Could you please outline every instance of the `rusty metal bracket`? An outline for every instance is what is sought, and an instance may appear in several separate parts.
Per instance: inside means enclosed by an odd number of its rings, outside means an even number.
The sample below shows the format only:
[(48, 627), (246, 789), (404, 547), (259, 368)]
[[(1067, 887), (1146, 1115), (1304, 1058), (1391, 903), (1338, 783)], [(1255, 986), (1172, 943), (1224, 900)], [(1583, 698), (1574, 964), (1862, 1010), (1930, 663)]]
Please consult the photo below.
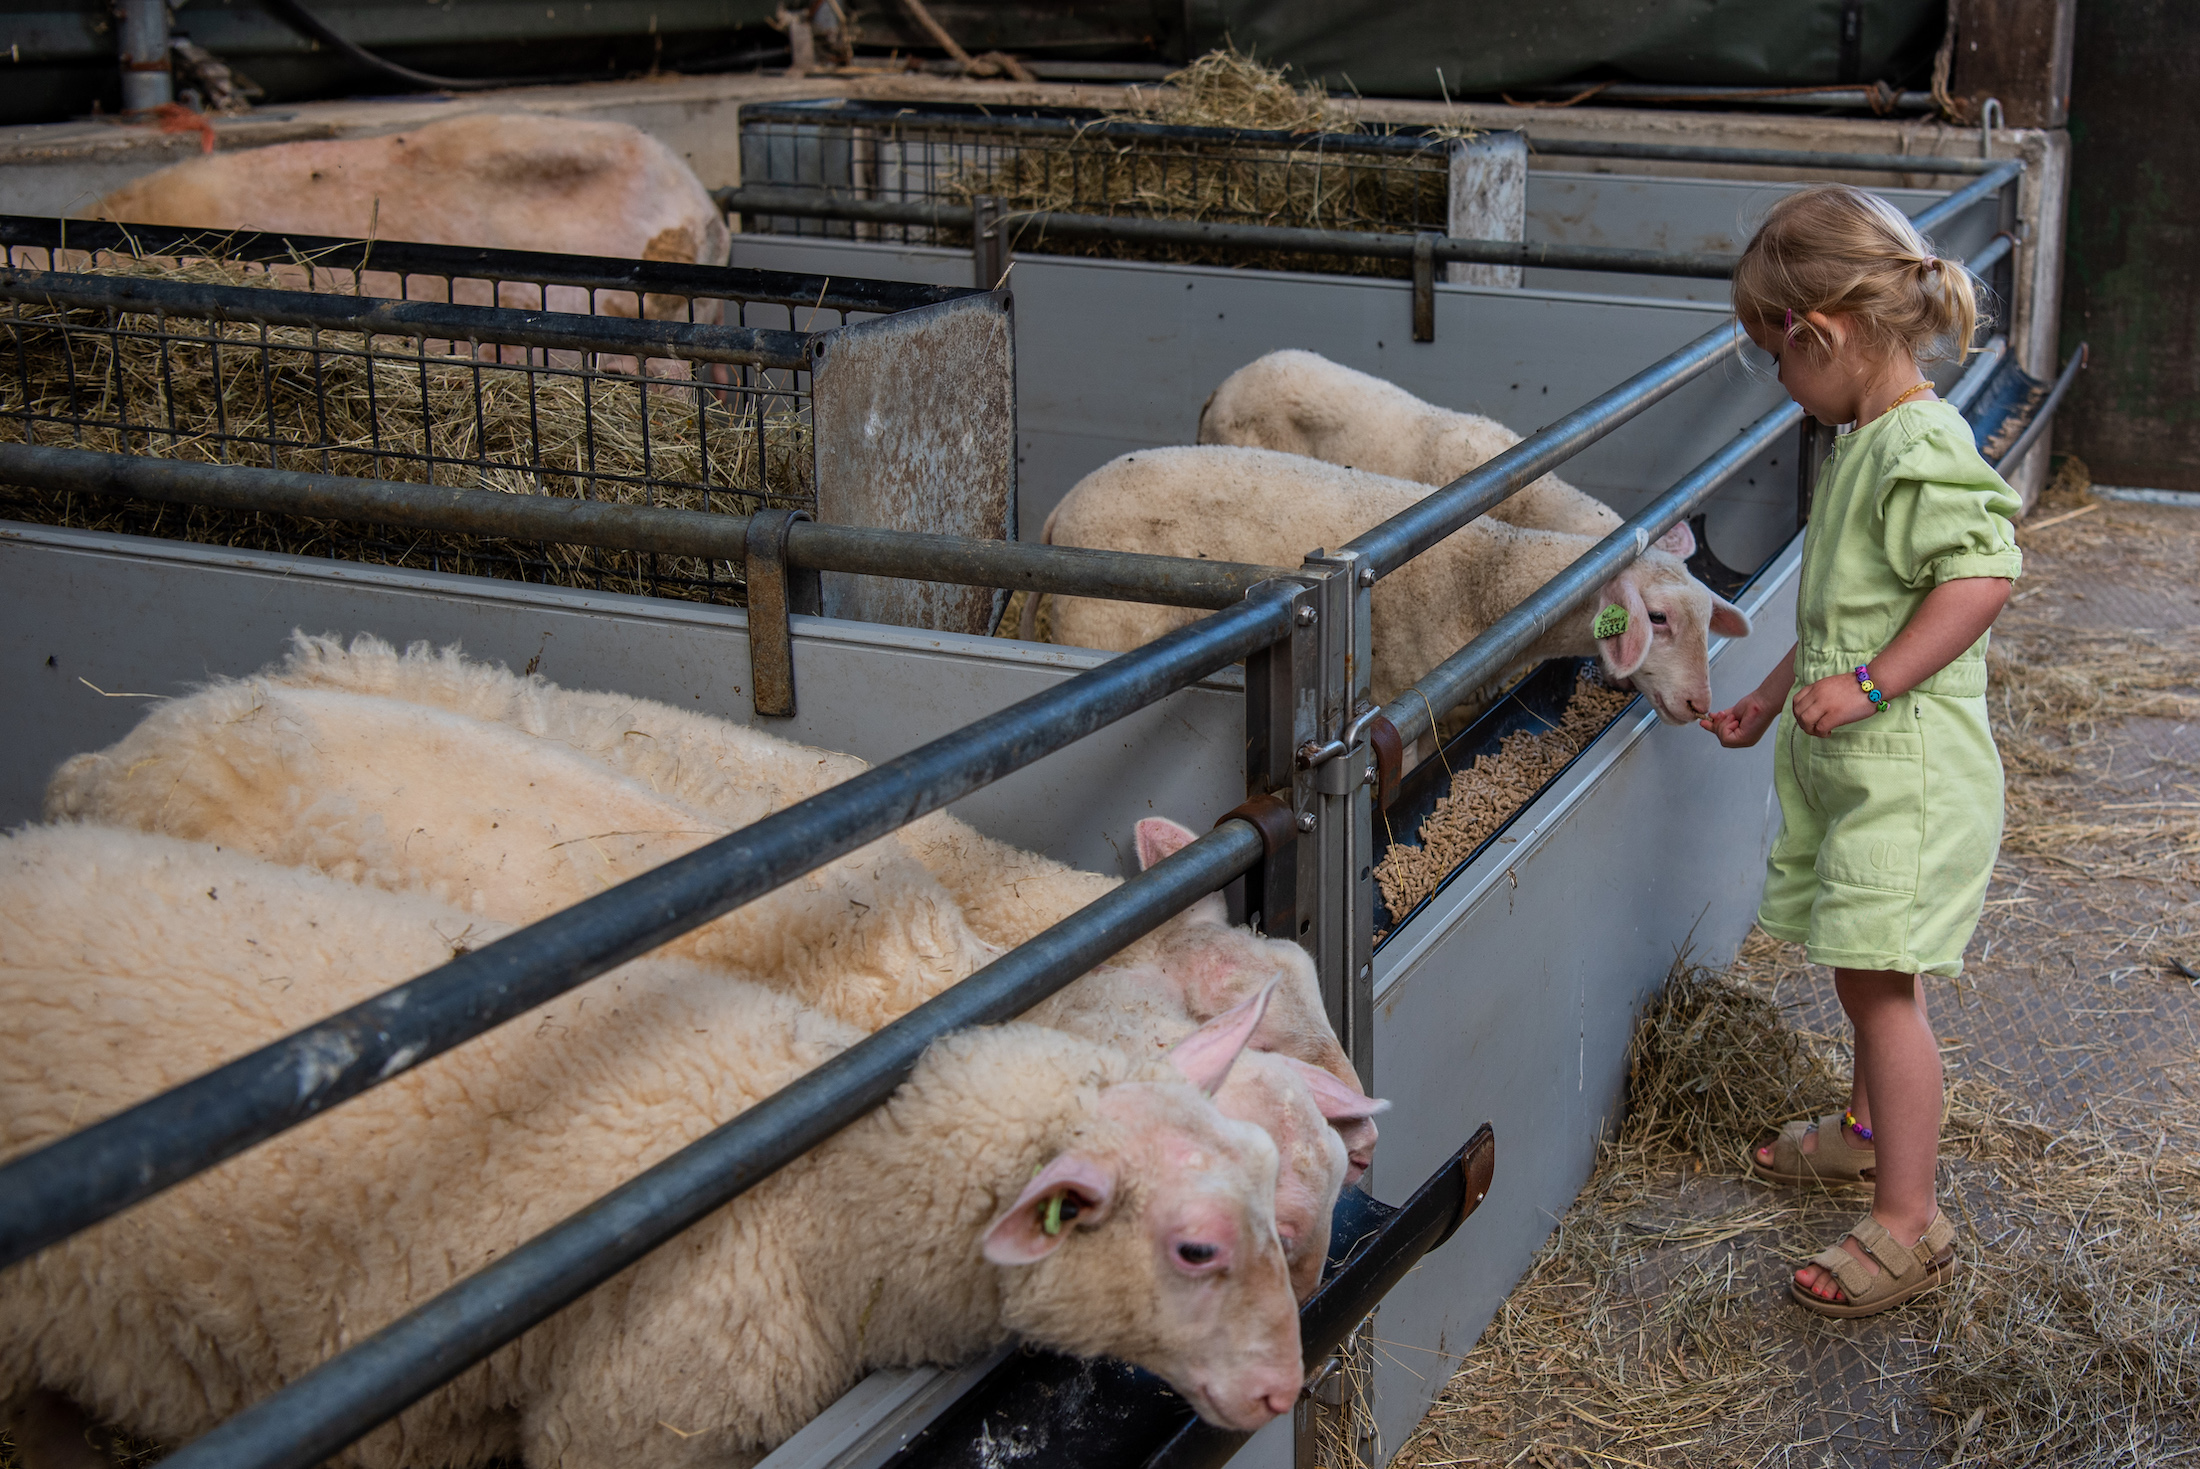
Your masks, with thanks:
[(1403, 743), (1396, 726), (1386, 717), (1378, 716), (1369, 725), (1366, 735), (1375, 758), (1376, 781), (1375, 804), (1378, 809), (1386, 809), (1396, 798), (1401, 774)]
[(1412, 256), (1412, 340), (1427, 344), (1435, 339), (1434, 286), (1435, 282), (1435, 245), (1440, 236), (1425, 231), (1415, 235)]
[(744, 551), (753, 707), (758, 716), (791, 718), (796, 711), (790, 618), (794, 614), (816, 615), (822, 599), (818, 572), (790, 567), (785, 546), (792, 524), (812, 519), (805, 510), (760, 510), (750, 517)]
[(1245, 820), (1260, 833), (1263, 843), (1263, 860), (1224, 890), (1233, 908), (1233, 921), (1250, 921), (1264, 917), (1264, 900), (1271, 887), (1272, 871), (1280, 855), (1287, 864), (1295, 858), (1299, 833), (1299, 815), (1292, 803), (1290, 788), (1250, 798), (1220, 817), (1214, 824), (1217, 828), (1233, 820)]

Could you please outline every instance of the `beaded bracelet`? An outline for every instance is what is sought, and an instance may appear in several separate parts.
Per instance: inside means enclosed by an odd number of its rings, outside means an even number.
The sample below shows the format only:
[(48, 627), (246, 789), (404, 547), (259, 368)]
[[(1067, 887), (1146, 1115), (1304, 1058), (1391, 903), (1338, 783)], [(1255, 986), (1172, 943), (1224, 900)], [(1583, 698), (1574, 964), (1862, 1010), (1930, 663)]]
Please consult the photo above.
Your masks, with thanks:
[(1888, 707), (1886, 697), (1869, 675), (1867, 666), (1861, 664), (1854, 671), (1861, 690), (1873, 706), (1873, 714), (1885, 712)]
[(1858, 1120), (1853, 1110), (1848, 1110), (1844, 1112), (1844, 1124), (1850, 1129), (1862, 1140), (1868, 1142), (1873, 1141), (1873, 1130)]

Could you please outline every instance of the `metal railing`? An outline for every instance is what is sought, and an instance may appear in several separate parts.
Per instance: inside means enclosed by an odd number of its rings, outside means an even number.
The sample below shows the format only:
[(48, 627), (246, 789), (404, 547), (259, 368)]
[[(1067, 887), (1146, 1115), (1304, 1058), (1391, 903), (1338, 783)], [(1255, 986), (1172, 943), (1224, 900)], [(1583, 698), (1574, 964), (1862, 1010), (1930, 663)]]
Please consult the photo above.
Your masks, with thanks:
[[(884, 1101), (932, 1039), (968, 1025), (1011, 1018), (1221, 885), (1241, 876), (1271, 932), (1298, 935), (1321, 957), (1323, 986), (1349, 1050), (1365, 1054), (1366, 933), (1340, 947), (1324, 929), (1366, 909), (1351, 873), (1365, 864), (1370, 795), (1366, 780), (1329, 780), (1361, 761), (1294, 770), (1294, 753), (1336, 729), (1341, 751), (1359, 752), (1373, 711), (1365, 711), (1368, 588), (1380, 577), (1731, 354), (1739, 342), (1731, 324), (1689, 345), (1338, 552), (1239, 588), (1264, 568), (1207, 567), (1198, 586), (1117, 557), (1111, 585), (1144, 595), (1165, 584), (1204, 599), (1244, 593), (1204, 618), (180, 1086), (0, 1167), (0, 1269), (446, 1051), (663, 943), (1038, 760), (1231, 664), (1247, 663), (1248, 803), (1189, 846), (173, 1455), (176, 1466), (307, 1466), (323, 1459)], [(1507, 641), (1564, 605), (1690, 510), (1793, 420), (1793, 408), (1768, 413), (1494, 629), (1426, 679), (1434, 711)], [(176, 492), (329, 496), (328, 476), (163, 464)], [(19, 447), (0, 457), (0, 473), (40, 472), (141, 489), (151, 480), (74, 450)], [(376, 513), (484, 514), (462, 491), (375, 485)], [(1008, 547), (969, 554), (991, 575), (1017, 561), (1033, 587), (1068, 590), (1081, 566)], [(805, 555), (824, 563), (864, 551), (820, 526)], [(1979, 191), (2013, 175), (1999, 170), (1920, 217), (1927, 229)], [(634, 517), (638, 535), (690, 535), (693, 525)], [(1295, 922), (1309, 891), (1322, 911)]]

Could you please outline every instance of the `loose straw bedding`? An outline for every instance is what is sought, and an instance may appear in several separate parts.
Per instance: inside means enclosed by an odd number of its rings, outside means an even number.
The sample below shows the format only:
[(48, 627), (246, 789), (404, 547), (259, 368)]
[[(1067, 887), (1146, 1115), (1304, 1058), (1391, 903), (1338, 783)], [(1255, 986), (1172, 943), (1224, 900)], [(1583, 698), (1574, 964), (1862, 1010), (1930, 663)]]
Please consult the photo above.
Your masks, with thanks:
[[(127, 313), (111, 324), (105, 312), (0, 302), (7, 343), (0, 364), (0, 439), (211, 463), (217, 462), (735, 514), (759, 508), (759, 483), (775, 498), (813, 499), (811, 427), (786, 398), (757, 417), (745, 392), (724, 402), (702, 385), (540, 370), (452, 353), (451, 345), (377, 336), (369, 343), (361, 334)], [(170, 505), (141, 506), (12, 487), (0, 488), (0, 504), (10, 516), (88, 529), (132, 531), (230, 546), (500, 574), (522, 558), (550, 582), (711, 596), (713, 588), (664, 586), (662, 580), (708, 582), (714, 570), (698, 560), (565, 546), (526, 547), (475, 537), (391, 530), (370, 542), (354, 524)], [(105, 258), (92, 272), (261, 288), (282, 284), (270, 273), (230, 261)], [(715, 567), (720, 597), (738, 581), (738, 567)], [(92, 419), (84, 426), (28, 419), (26, 413)]]

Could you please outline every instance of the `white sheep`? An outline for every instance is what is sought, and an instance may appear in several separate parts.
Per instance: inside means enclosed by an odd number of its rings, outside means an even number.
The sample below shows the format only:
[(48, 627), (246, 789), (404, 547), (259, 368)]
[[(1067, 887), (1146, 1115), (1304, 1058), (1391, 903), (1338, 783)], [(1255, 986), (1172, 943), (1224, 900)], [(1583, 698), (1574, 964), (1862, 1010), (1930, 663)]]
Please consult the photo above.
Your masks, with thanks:
[[(1340, 546), (1421, 500), (1427, 486), (1273, 450), (1222, 446), (1148, 449), (1121, 456), (1081, 479), (1049, 517), (1046, 536), (1055, 544), (1271, 564), (1297, 563), (1312, 546)], [(1377, 583), (1373, 595), (1372, 682), (1374, 699), (1385, 704), (1595, 546), (1598, 538), (1518, 527), (1484, 518), (1471, 523)], [(1747, 616), (1697, 581), (1674, 552), (1654, 546), (1535, 642), (1522, 657), (1525, 667), (1550, 657), (1596, 655), (1608, 679), (1632, 681), (1668, 723), (1686, 723), (1709, 711), (1708, 637), (1748, 635)], [(1134, 648), (1206, 614), (1192, 610), (1063, 596), (1054, 600), (1056, 640), (1072, 645), (1117, 650)], [(1608, 604), (1626, 611), (1624, 632), (1598, 639), (1592, 626)]]
[[(607, 763), (661, 795), (698, 809), (729, 828), (747, 825), (868, 769), (859, 758), (807, 747), (719, 718), (627, 695), (572, 690), (421, 644), (402, 652), (366, 634), (349, 641), (296, 634), (286, 661), (261, 676), (272, 684), (304, 689), (349, 691), (416, 702), (503, 724)], [(1358, 1087), (1354, 1072), (1328, 1023), (1312, 962), (1298, 945), (1229, 924), (1222, 898), (1212, 895), (1115, 956), (1116, 963), (1153, 963), (1179, 982), (1192, 1019), (1209, 1020), (1281, 977), (1283, 982), (1254, 1045), (1300, 1058)], [(979, 939), (1001, 950), (1019, 945), (1120, 885), (1120, 878), (1081, 870), (983, 835), (948, 813), (939, 811), (901, 830), (897, 840), (944, 888)], [(1193, 839), (1176, 823), (1151, 817), (1137, 824), (1135, 845), (1144, 868)], [(1356, 1166), (1364, 1166), (1371, 1135), (1354, 1141)]]
[[(1175, 1053), (1182, 1070), (1031, 1025), (969, 1031), (937, 1042), (886, 1105), (363, 1438), (336, 1459), (368, 1469), (522, 1459), (531, 1469), (752, 1464), (872, 1368), (973, 1358), (1011, 1337), (1078, 1355), (1114, 1355), (1159, 1373), (1214, 1423), (1251, 1430), (1293, 1404), (1301, 1379), (1297, 1316), (1272, 1220), (1276, 1149), (1258, 1130), (1220, 1117), (1205, 1097), (1250, 1027), (1242, 1009)], [(165, 1441), (191, 1438), (497, 1258), (851, 1044), (858, 1034), (774, 992), (669, 960), (633, 962), (0, 1274), (0, 1398), (56, 1391), (128, 1430)], [(41, 1146), (501, 933), (502, 926), (436, 903), (142, 834), (73, 826), (21, 830), (0, 846), (0, 1157)]]
[[(47, 787), (47, 818), (90, 820), (240, 849), (263, 860), (305, 866), (376, 886), (422, 892), (479, 915), (513, 923), (540, 919), (673, 859), (731, 829), (714, 815), (667, 797), (571, 748), (505, 725), (406, 700), (250, 679), (223, 682), (155, 708), (117, 745), (65, 761)], [(875, 842), (671, 942), (663, 952), (754, 975), (843, 1020), (871, 1031), (971, 974), (1001, 953), (970, 930), (956, 905), (924, 868), (889, 840)]]
[[(1521, 442), (1521, 435), (1493, 418), (1437, 407), (1382, 379), (1338, 364), (1307, 350), (1289, 349), (1269, 353), (1227, 377), (1201, 409), (1198, 443), (1263, 448), (1307, 456), (1342, 466), (1432, 486), (1446, 485)], [(1488, 512), (1492, 517), (1517, 526), (1602, 537), (1621, 526), (1623, 518), (1607, 506), (1551, 473), (1526, 485)]]
[[(158, 708), (114, 748), (67, 761), (49, 785), (47, 812), (201, 841), (383, 887), (421, 892), (505, 923), (538, 920), (724, 833), (716, 816), (663, 796), (569, 744), (571, 722), (545, 735), (433, 704), (315, 684), (303, 686), (260, 678), (222, 684)], [(668, 944), (662, 952), (750, 975), (867, 1032), (878, 1029), (998, 957), (924, 868), (893, 841), (880, 841)], [(1279, 1014), (1261, 1039), (1319, 1060), (1341, 1052), (1320, 1013), (1310, 964), (1279, 965), (1261, 941), (1219, 925), (1220, 954), (1189, 955), (1176, 978), (1151, 967), (1090, 973), (1030, 1017), (1097, 1040), (1145, 1053), (1172, 1044), (1240, 1001), (1258, 976), (1290, 975), (1296, 1016)], [(1288, 1158), (1278, 1197), (1288, 1262), (1306, 1290), (1316, 1283), (1338, 1185), (1363, 1173), (1375, 1146), (1374, 1103), (1353, 1088), (1248, 1074), (1224, 1100), (1225, 1114), (1264, 1127)], [(747, 818), (759, 817), (756, 790), (782, 791), (769, 760), (746, 786), (719, 762), (687, 761), (702, 778), (687, 783)], [(531, 684), (457, 661), (427, 657), (420, 666), (423, 686), (525, 691)], [(800, 774), (814, 763), (797, 747), (755, 751), (765, 736), (721, 739), (718, 754), (763, 753)], [(564, 708), (583, 724), (603, 697), (558, 700), (554, 689), (531, 705)], [(1341, 1129), (1336, 1163), (1305, 1134), (1326, 1130), (1325, 1116)], [(392, 662), (369, 652), (367, 684), (389, 689)], [(633, 736), (631, 700), (603, 725)], [(490, 712), (495, 704), (479, 697), (454, 701)]]

